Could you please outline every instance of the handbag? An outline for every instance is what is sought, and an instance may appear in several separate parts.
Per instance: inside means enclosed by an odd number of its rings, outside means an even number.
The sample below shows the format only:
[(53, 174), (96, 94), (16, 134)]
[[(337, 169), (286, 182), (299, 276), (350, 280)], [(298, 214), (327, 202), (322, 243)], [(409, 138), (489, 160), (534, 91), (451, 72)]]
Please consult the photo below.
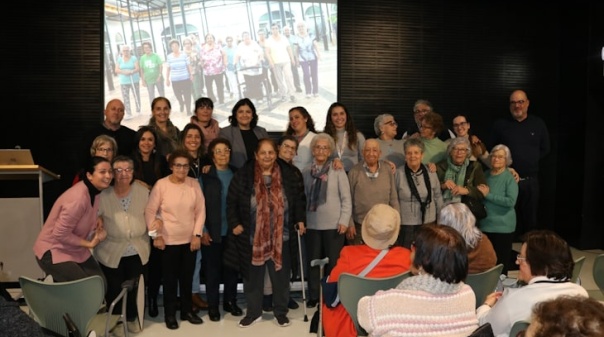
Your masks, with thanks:
[(485, 218), (487, 215), (486, 207), (484, 205), (481, 201), (475, 198), (473, 198), (467, 195), (463, 195), (461, 199), (461, 202), (465, 204), (468, 207), (475, 217), (477, 221)]

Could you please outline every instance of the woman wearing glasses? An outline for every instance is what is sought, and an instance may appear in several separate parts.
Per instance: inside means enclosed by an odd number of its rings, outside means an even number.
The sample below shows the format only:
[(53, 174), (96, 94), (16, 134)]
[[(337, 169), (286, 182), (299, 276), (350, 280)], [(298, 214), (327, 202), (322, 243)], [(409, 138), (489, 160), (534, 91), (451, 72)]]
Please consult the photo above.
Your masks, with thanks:
[(398, 125), (393, 116), (389, 114), (381, 114), (376, 117), (374, 121), (374, 131), (378, 137), (378, 141), (380, 146), (381, 154), (380, 160), (384, 160), (388, 162), (393, 169), (393, 172), (398, 167), (402, 166), (405, 162), (404, 149), (403, 145), (405, 141), (396, 139), (395, 138), (398, 129)]
[[(205, 202), (199, 182), (195, 179), (188, 176), (189, 169), (192, 165), (193, 159), (186, 149), (176, 149), (169, 157), (168, 162), (172, 173), (156, 182), (151, 192), (145, 212), (145, 217), (148, 230), (157, 232), (152, 245), (163, 251), (162, 258), (165, 324), (170, 329), (178, 329), (178, 323), (176, 318), (177, 290), (182, 294), (190, 294), (192, 290), (192, 283), (196, 252), (200, 248), (206, 214), (205, 209)], [(192, 301), (190, 296), (181, 296), (180, 306), (181, 320), (186, 320), (193, 324), (200, 324), (204, 322), (192, 311)]]
[[(94, 248), (94, 255), (100, 265), (107, 280), (107, 290), (105, 298), (108, 304), (119, 295), (122, 283), (127, 280), (136, 279), (141, 275), (149, 260), (150, 248), (144, 214), (150, 191), (141, 184), (134, 184), (134, 164), (131, 158), (124, 156), (117, 156), (112, 165), (114, 176), (113, 185), (101, 192), (99, 214), (103, 221), (104, 227), (107, 233), (107, 238)], [(140, 325), (136, 322), (137, 314), (136, 296), (137, 290), (133, 289), (128, 296), (126, 317), (129, 331), (135, 333), (140, 331)]]

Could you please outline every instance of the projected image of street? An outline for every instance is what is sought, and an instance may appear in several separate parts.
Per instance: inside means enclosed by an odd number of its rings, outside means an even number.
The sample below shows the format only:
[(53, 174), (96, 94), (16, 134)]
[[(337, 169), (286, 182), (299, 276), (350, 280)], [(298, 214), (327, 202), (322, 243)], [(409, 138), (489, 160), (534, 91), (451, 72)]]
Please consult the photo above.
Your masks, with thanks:
[(121, 0), (105, 0), (104, 73), (105, 103), (116, 97), (124, 102), (126, 110), (123, 124), (135, 130), (149, 123), (152, 99), (161, 96), (168, 98), (171, 104), (170, 119), (180, 130), (189, 122), (194, 113), (195, 99), (208, 96), (214, 103), (213, 116), (223, 127), (229, 125), (228, 119), (236, 102), (247, 97), (253, 102), (259, 116), (258, 124), (271, 132), (283, 132), (287, 128), (289, 109), (296, 106), (304, 106), (312, 115), (317, 131), (323, 130), (328, 106), (337, 100), (337, 1), (307, 2), (271, 1)]

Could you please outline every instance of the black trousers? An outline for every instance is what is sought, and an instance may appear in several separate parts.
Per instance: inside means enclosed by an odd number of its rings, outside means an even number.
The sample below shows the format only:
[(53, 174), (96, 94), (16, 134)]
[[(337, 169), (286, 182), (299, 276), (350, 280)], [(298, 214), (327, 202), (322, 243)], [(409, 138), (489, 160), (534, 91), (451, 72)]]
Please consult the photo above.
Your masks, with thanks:
[(332, 269), (335, 265), (339, 257), (340, 253), (345, 241), (345, 235), (338, 233), (336, 229), (332, 230), (316, 230), (308, 229), (305, 235), (305, 239), (307, 252), (307, 262), (304, 267), (308, 269), (308, 279), (309, 299), (315, 301), (319, 301), (320, 291), (320, 267), (310, 267), (310, 261), (327, 257), (329, 258), (329, 262), (324, 268), (324, 276), (329, 274)]
[(206, 290), (208, 303), (210, 307), (219, 305), (219, 290), (221, 282), (224, 284), (223, 298), (223, 302), (235, 302), (237, 294), (238, 272), (235, 270), (224, 265), (222, 261), (223, 254), (226, 247), (227, 236), (223, 236), (221, 242), (212, 241), (209, 246), (202, 245), (202, 251), (203, 261), (202, 266), (204, 270)]
[(518, 182), (519, 192), (515, 208), (517, 217), (516, 234), (518, 237), (527, 232), (541, 227), (538, 223), (537, 217), (540, 193), (539, 186), (539, 181), (537, 177), (530, 177)]
[(182, 294), (180, 301), (181, 306), (180, 309), (183, 315), (192, 311), (192, 284), (195, 259), (197, 252), (190, 250), (190, 243), (178, 245), (166, 245), (162, 255), (163, 286), (164, 298), (164, 304), (165, 316), (174, 316), (176, 311), (177, 293)]
[[(124, 281), (132, 279), (138, 279), (143, 272), (144, 267), (138, 254), (132, 256), (122, 257), (117, 268), (111, 268), (100, 263), (100, 265), (107, 280), (107, 291), (105, 295), (105, 299), (108, 307), (121, 291), (121, 286)], [(137, 286), (128, 293), (126, 307), (126, 316), (128, 321), (134, 321), (137, 316)], [(121, 313), (121, 301), (117, 304), (115, 309), (117, 313)]]

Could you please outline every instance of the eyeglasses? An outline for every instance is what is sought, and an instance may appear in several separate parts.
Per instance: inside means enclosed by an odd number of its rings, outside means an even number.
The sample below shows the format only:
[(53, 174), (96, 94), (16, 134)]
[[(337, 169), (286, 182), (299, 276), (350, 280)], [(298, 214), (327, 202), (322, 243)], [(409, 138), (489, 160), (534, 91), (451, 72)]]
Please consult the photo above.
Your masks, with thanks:
[(330, 148), (326, 146), (315, 146), (314, 149), (318, 151), (330, 151)]
[(467, 125), (467, 122), (462, 122), (460, 123), (454, 123), (453, 126), (455, 128), (462, 127)]
[(124, 168), (126, 169), (120, 168), (117, 168), (113, 169), (114, 173), (117, 174), (128, 173), (128, 174), (132, 172), (133, 170), (133, 168)]
[(495, 159), (505, 159), (505, 156), (503, 155), (492, 155), (492, 158)]
[(508, 102), (511, 103), (509, 104), (513, 106), (517, 104), (521, 105), (525, 105), (523, 104), (527, 101), (523, 100), (520, 100), (516, 101), (512, 101)]
[(190, 167), (190, 165), (188, 164), (182, 164), (176, 163), (178, 164), (173, 164), (173, 168), (176, 169), (184, 169), (188, 170)]
[(420, 125), (420, 128), (423, 129), (433, 129), (433, 127), (428, 125), (422, 125), (424, 124)]
[(230, 153), (231, 151), (231, 149), (227, 148), (223, 150), (221, 149), (217, 149), (213, 151), (214, 154), (219, 155), (224, 155), (222, 154), (226, 155)]
[(526, 257), (522, 257), (519, 253), (517, 256), (517, 261), (523, 262), (521, 261), (526, 261)]
[(415, 109), (414, 112), (415, 114), (424, 113), (430, 112), (430, 109)]
[(100, 147), (95, 150), (99, 152), (112, 153), (114, 150), (111, 148), (100, 148)]
[(391, 121), (385, 122), (384, 125), (398, 126), (397, 122), (393, 120)]
[(465, 153), (469, 151), (468, 150), (467, 148), (453, 148), (452, 151), (461, 153)]
[(296, 147), (294, 146), (289, 145), (285, 144), (282, 144), (281, 146), (288, 150), (295, 151), (296, 149)]

